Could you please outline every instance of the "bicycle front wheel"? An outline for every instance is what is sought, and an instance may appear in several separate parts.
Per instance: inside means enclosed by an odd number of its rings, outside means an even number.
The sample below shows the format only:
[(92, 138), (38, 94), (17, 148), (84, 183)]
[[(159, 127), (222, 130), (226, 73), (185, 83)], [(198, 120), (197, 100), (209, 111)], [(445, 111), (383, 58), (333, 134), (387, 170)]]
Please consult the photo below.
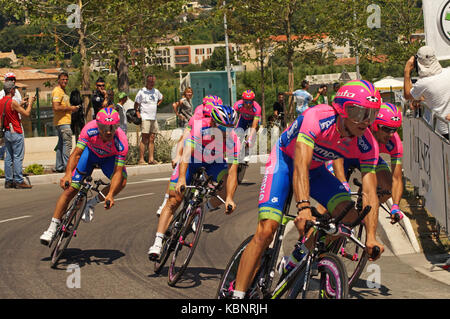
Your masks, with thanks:
[(307, 268), (305, 267), (296, 278), (294, 283), (289, 290), (287, 296), (291, 299), (299, 298), (304, 299), (316, 298), (321, 299), (346, 299), (348, 296), (348, 279), (345, 267), (339, 257), (331, 253), (325, 253), (320, 255), (317, 261), (317, 274), (314, 273), (314, 265), (309, 271), (309, 278), (305, 278)]
[[(355, 285), (364, 269), (366, 265), (368, 260), (368, 256), (366, 251), (354, 242), (348, 238), (342, 238), (337, 241), (332, 251), (332, 252), (338, 255), (343, 263), (346, 269), (349, 276), (348, 282), (349, 284), (349, 288), (351, 288)], [(354, 230), (355, 235), (360, 242), (365, 243), (366, 239), (366, 233), (364, 225), (361, 224), (355, 227)]]
[(202, 207), (196, 207), (188, 216), (181, 230), (178, 238), (176, 238), (177, 242), (169, 269), (168, 278), (168, 282), (169, 286), (174, 286), (180, 279), (187, 267), (193, 255), (201, 234), (203, 226), (204, 214)]
[(67, 247), (71, 240), (73, 236), (76, 236), (76, 232), (82, 216), (82, 213), (86, 204), (87, 199), (85, 195), (80, 197), (77, 196), (64, 215), (64, 218), (55, 235), (55, 239), (54, 240), (55, 246), (52, 251), (51, 256), (51, 267), (55, 268), (62, 255), (64, 251)]

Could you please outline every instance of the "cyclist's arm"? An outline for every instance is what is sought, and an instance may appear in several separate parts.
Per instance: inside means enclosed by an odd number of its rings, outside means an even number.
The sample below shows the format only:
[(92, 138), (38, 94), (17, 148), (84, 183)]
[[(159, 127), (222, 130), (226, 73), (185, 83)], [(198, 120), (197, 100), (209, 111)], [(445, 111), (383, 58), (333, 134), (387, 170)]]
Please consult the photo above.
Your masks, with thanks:
[(344, 158), (339, 158), (334, 160), (333, 161), (333, 165), (334, 173), (336, 177), (341, 183), (343, 182), (347, 182), (346, 177), (344, 166)]
[(234, 203), (233, 198), (238, 185), (237, 178), (238, 164), (231, 164), (228, 171), (228, 175), (226, 189), (226, 205), (225, 210), (227, 210), (228, 203), (232, 203), (233, 208), (232, 212), (233, 211), (235, 207)]
[(366, 196), (363, 196), (363, 207), (370, 205), (371, 209), (369, 213), (364, 220), (365, 220), (365, 224), (367, 233), (367, 241), (376, 241), (376, 232), (378, 221), (378, 216), (379, 202), (377, 194), (377, 178), (375, 172), (368, 172), (366, 173), (362, 173), (362, 177), (363, 193)]
[(114, 170), (113, 174), (111, 178), (110, 188), (108, 194), (106, 194), (105, 199), (105, 204), (106, 206), (106, 201), (110, 201), (110, 206), (111, 208), (114, 204), (114, 195), (117, 194), (120, 189), (120, 187), (122, 183), (123, 165), (119, 165), (115, 164)]
[(305, 200), (309, 200), (310, 195), (309, 172), (309, 168), (312, 161), (313, 152), (313, 148), (307, 145), (302, 142), (296, 142), (296, 145), (294, 161), (293, 186), (296, 201)]
[(395, 204), (399, 205), (402, 197), (403, 191), (402, 167), (402, 164), (393, 164), (391, 168), (392, 168), (392, 196), (393, 204)]

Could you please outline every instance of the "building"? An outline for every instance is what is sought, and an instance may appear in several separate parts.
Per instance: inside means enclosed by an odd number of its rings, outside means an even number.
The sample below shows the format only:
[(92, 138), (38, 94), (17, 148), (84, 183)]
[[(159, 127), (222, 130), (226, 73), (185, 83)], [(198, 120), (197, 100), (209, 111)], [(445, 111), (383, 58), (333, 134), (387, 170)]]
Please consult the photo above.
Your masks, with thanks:
[[(192, 64), (200, 64), (207, 59), (209, 59), (216, 48), (221, 47), (225, 47), (225, 44), (217, 43), (213, 44), (184, 45), (172, 46), (160, 46), (155, 51), (155, 56), (150, 59), (151, 63), (162, 65), (167, 69), (172, 68), (183, 67)], [(236, 53), (238, 49), (237, 44), (229, 43), (230, 56), (232, 52)]]
[(4, 58), (10, 59), (11, 63), (11, 66), (17, 66), (19, 61), (13, 49), (11, 52), (0, 52), (0, 59), (6, 59)]

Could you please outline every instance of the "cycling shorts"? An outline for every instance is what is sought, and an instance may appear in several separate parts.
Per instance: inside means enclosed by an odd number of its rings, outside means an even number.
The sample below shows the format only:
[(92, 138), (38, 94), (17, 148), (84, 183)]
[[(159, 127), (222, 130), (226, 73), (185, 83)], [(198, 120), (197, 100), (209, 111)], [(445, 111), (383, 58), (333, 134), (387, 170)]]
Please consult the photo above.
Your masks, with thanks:
[[(72, 181), (71, 186), (76, 189), (80, 189), (80, 183), (82, 179), (92, 174), (95, 165), (97, 164), (101, 169), (104, 174), (106, 175), (110, 180), (113, 174), (115, 166), (116, 156), (112, 156), (103, 158), (99, 158), (94, 152), (92, 152), (87, 146), (83, 151), (76, 168), (72, 173)], [(125, 166), (123, 166), (123, 172), (122, 174), (125, 179), (127, 178), (127, 172)]]
[[(192, 160), (188, 166), (186, 173), (186, 185), (190, 185), (193, 176), (196, 171), (202, 167), (205, 167), (207, 175), (212, 177), (215, 182), (220, 182), (228, 171), (228, 163), (218, 163), (214, 162), (209, 164), (207, 163), (196, 163)], [(171, 176), (170, 181), (169, 189), (174, 191), (179, 177), (179, 170), (180, 162), (178, 162)]]
[[(280, 223), (282, 219), (282, 212), (290, 190), (292, 186), (294, 168), (292, 159), (280, 149), (278, 144), (272, 151), (266, 166), (265, 174), (260, 188), (258, 218), (259, 220), (270, 219)], [(309, 171), (310, 196), (331, 212), (333, 212), (337, 205), (343, 202), (351, 200), (349, 193), (345, 189), (345, 188), (338, 179), (327, 170), (325, 164)]]
[(245, 131), (246, 130), (250, 127), (252, 126), (253, 120), (254, 119), (246, 120), (241, 115), (237, 124), (236, 128), (241, 128)]

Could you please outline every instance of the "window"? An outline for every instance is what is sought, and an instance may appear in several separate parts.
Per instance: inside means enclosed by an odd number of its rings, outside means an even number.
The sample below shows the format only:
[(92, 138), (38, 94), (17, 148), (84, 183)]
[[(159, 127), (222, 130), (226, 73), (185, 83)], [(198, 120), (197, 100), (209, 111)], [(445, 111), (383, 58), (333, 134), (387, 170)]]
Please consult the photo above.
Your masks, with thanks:
[(181, 55), (179, 56), (185, 55), (189, 55), (189, 51), (188, 48), (184, 48), (180, 49), (175, 49), (175, 54), (176, 56)]

